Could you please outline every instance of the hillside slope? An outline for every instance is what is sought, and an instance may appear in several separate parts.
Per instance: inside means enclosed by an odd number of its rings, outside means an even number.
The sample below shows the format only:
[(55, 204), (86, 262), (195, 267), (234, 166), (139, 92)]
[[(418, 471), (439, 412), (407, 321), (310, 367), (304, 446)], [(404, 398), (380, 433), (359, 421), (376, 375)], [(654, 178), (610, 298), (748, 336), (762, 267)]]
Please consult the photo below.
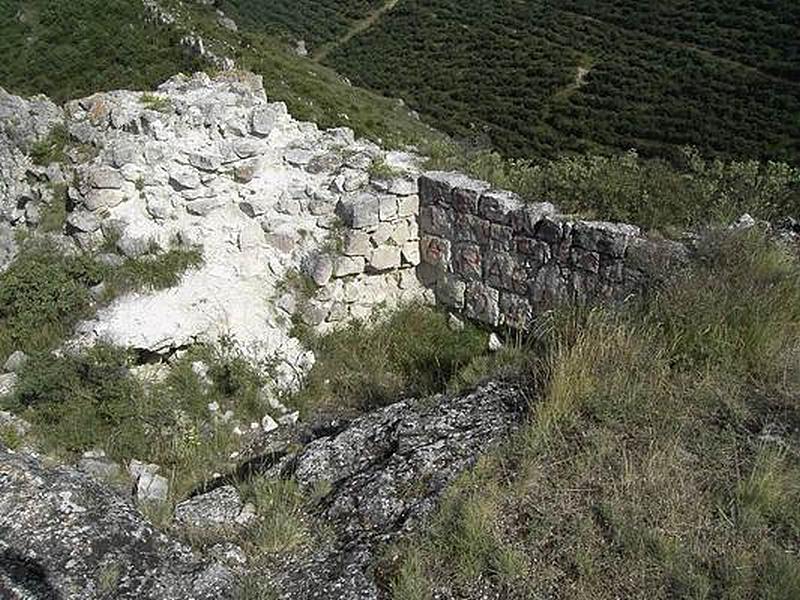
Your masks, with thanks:
[(217, 71), (222, 61), (212, 58), (231, 59), (237, 68), (246, 69), (262, 75), (273, 99), (285, 102), (296, 117), (312, 121), (324, 127), (349, 126), (359, 135), (394, 146), (442, 139), (442, 135), (423, 123), (402, 103), (351, 85), (346, 79), (330, 69), (294, 54), (285, 43), (260, 32), (231, 30), (222, 25), (220, 15), (213, 6), (178, 0), (160, 0), (148, 3), (149, 11), (141, 0), (135, 2), (82, 0), (67, 3), (54, 0), (11, 1), (0, 3), (0, 52), (5, 58), (0, 65), (0, 86), (15, 94), (29, 95), (43, 93), (58, 101), (118, 88), (151, 89), (177, 72)]
[[(626, 0), (590, 0), (472, 3), (449, 0), (404, 0), (371, 27), (328, 55), (324, 61), (361, 85), (405, 100), (432, 124), (460, 137), (491, 144), (509, 156), (550, 156), (567, 151), (609, 151), (634, 147), (646, 154), (671, 156), (675, 147), (691, 143), (709, 155), (767, 158), (797, 162), (800, 154), (800, 84), (798, 80), (800, 13), (797, 3), (717, 0), (644, 4)], [(320, 28), (325, 15), (296, 9), (293, 22), (271, 15), (268, 28), (284, 26), (296, 37)], [(342, 11), (350, 13), (363, 3), (344, 1)], [(247, 16), (244, 6), (258, 3), (238, 0), (241, 13)]]

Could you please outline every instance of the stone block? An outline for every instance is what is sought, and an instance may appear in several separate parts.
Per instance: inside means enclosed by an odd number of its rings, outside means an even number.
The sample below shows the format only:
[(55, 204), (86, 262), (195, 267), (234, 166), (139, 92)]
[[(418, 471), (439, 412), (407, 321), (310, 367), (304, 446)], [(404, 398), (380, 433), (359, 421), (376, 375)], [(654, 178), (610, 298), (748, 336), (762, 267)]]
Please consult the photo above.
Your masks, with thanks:
[(191, 202), (186, 205), (186, 210), (191, 214), (198, 216), (206, 216), (216, 209), (220, 208), (226, 204), (226, 199), (221, 196), (215, 196), (210, 198), (205, 198)]
[(393, 196), (382, 196), (379, 201), (379, 217), (380, 221), (390, 221), (396, 219), (398, 216), (398, 205), (397, 198)]
[(569, 292), (571, 300), (579, 304), (585, 304), (590, 302), (596, 298), (596, 291), (598, 284), (598, 277), (594, 274), (586, 271), (576, 270), (570, 274), (569, 287)]
[(458, 213), (467, 214), (478, 214), (478, 204), (480, 197), (480, 190), (475, 188), (469, 188), (457, 187), (452, 190), (452, 206)]
[(366, 232), (355, 230), (351, 230), (346, 233), (344, 241), (344, 254), (351, 257), (356, 256), (366, 256), (372, 251), (372, 245), (370, 242), (370, 237)]
[(446, 269), (449, 267), (451, 254), (451, 244), (449, 240), (433, 236), (425, 235), (421, 238), (420, 244), (421, 260), (426, 263)]
[(437, 301), (439, 303), (457, 310), (462, 310), (465, 303), (466, 283), (456, 276), (451, 274), (439, 278), (436, 284), (435, 292)]
[(385, 244), (391, 237), (394, 231), (393, 223), (381, 223), (372, 234), (371, 238), (374, 245), (379, 246)]
[(125, 194), (122, 190), (108, 189), (91, 189), (86, 195), (83, 203), (89, 211), (93, 211), (115, 207), (122, 203), (126, 198)]
[(490, 238), (490, 223), (471, 214), (457, 213), (454, 215), (452, 240), (458, 242), (472, 242), (483, 243)]
[(453, 231), (453, 218), (454, 214), (451, 208), (432, 205), (434, 206), (423, 206), (420, 211), (420, 226), (422, 233), (448, 238), (452, 237)]
[(491, 326), (497, 326), (499, 323), (499, 291), (481, 282), (472, 282), (466, 285), (465, 297), (464, 312), (467, 317)]
[(640, 235), (640, 228), (631, 225), (596, 222), (580, 221), (574, 224), (572, 232), (574, 246), (593, 252), (597, 252), (615, 257), (623, 257), (629, 242), (632, 238)]
[(137, 501), (140, 503), (153, 503), (160, 504), (167, 501), (169, 485), (168, 480), (164, 477), (153, 473), (149, 471), (145, 471), (138, 477), (136, 492)]
[(522, 208), (524, 203), (520, 197), (514, 193), (505, 191), (490, 190), (484, 192), (479, 199), (478, 208), (478, 214), (482, 217), (499, 224), (511, 224), (511, 213)]
[(97, 189), (108, 189), (117, 190), (122, 188), (125, 183), (125, 179), (119, 171), (106, 167), (100, 167), (91, 171), (88, 175), (88, 182), (91, 187)]
[(499, 304), (500, 312), (500, 324), (516, 329), (526, 329), (530, 324), (533, 314), (533, 310), (529, 301), (525, 297), (515, 294), (501, 291)]
[(538, 310), (540, 304), (544, 307), (551, 307), (568, 299), (569, 295), (567, 285), (562, 275), (559, 265), (550, 263), (539, 270), (534, 278), (529, 280), (528, 287), (528, 296), (531, 300)]
[(338, 278), (363, 273), (366, 265), (366, 260), (362, 257), (337, 257), (334, 270), (334, 276)]
[(349, 228), (360, 229), (377, 226), (379, 222), (379, 200), (377, 196), (369, 193), (363, 193), (355, 197), (342, 200), (337, 204), (336, 213)]
[(222, 157), (216, 154), (205, 152), (190, 152), (187, 157), (190, 165), (198, 169), (208, 172), (215, 172), (219, 170), (222, 164)]
[(483, 270), (481, 252), (480, 248), (477, 244), (471, 243), (455, 243), (452, 248), (453, 255), (452, 260), (454, 272), (458, 274), (465, 280), (481, 280), (483, 276)]
[(382, 246), (375, 249), (370, 256), (367, 267), (372, 271), (384, 271), (399, 268), (401, 264), (401, 248), (394, 246)]
[(523, 293), (527, 290), (528, 282), (528, 270), (525, 263), (507, 252), (488, 251), (484, 253), (484, 281), (489, 285), (511, 291)]
[(435, 205), (444, 206), (450, 206), (452, 199), (452, 186), (450, 182), (449, 174), (438, 172), (424, 173), (418, 180), (420, 199), (420, 205), (431, 206)]
[(517, 234), (533, 237), (540, 222), (545, 219), (555, 219), (556, 211), (555, 207), (549, 203), (527, 203), (522, 207), (513, 211), (510, 216), (511, 224)]
[(91, 233), (100, 229), (101, 224), (100, 219), (93, 214), (85, 211), (77, 211), (69, 214), (66, 221), (69, 226), (80, 232)]
[(191, 167), (179, 165), (177, 166), (173, 166), (169, 171), (169, 182), (172, 187), (178, 191), (189, 189), (195, 189), (201, 186), (201, 180), (197, 171)]
[(420, 203), (418, 194), (403, 197), (398, 199), (398, 216), (403, 217), (416, 216), (419, 212), (419, 205)]
[(537, 222), (533, 233), (534, 237), (548, 244), (556, 244), (561, 241), (563, 233), (562, 223), (558, 221), (547, 218), (544, 218)]
[(228, 526), (234, 526), (243, 506), (242, 501), (236, 488), (231, 485), (226, 485), (204, 494), (200, 494), (178, 504), (175, 509), (175, 520), (182, 525), (197, 528)]
[(490, 236), (493, 241), (502, 246), (503, 246), (506, 251), (513, 251), (513, 231), (511, 227), (493, 223), (490, 227)]
[(551, 250), (549, 245), (542, 241), (525, 237), (520, 237), (516, 239), (517, 248), (517, 252), (531, 259), (532, 263), (541, 266), (551, 260)]
[(592, 273), (598, 273), (600, 269), (600, 254), (581, 249), (576, 247), (572, 249), (571, 259), (571, 263), (574, 268)]
[(333, 274), (333, 261), (328, 255), (323, 255), (315, 258), (309, 265), (309, 275), (314, 282), (319, 287), (323, 287), (329, 283)]
[(410, 230), (407, 221), (403, 220), (395, 222), (390, 238), (394, 243), (400, 246), (411, 240)]

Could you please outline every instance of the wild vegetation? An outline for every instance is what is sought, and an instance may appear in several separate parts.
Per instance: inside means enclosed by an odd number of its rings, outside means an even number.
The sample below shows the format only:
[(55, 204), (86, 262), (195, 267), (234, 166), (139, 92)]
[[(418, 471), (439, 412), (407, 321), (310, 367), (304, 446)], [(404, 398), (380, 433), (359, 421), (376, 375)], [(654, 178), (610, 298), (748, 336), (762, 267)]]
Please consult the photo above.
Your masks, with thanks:
[(284, 37), (291, 36), (295, 41), (302, 39), (312, 48), (343, 36), (351, 25), (383, 4), (383, 0), (350, 0), (343, 2), (339, 0), (278, 0), (267, 3), (256, 0), (224, 0), (221, 4), (222, 10), (249, 29), (264, 31), (276, 37)]
[(639, 306), (625, 311), (579, 309), (555, 316), (543, 335), (527, 346), (530, 385), (539, 391), (527, 424), (516, 438), (483, 460), (453, 488), (427, 530), (386, 556), (401, 556), (399, 564), (387, 559), (387, 583), (397, 600), (425, 600), (444, 590), (454, 594), (491, 587), (507, 598), (534, 598), (544, 593), (577, 598), (795, 598), (800, 585), (800, 560), (796, 554), (800, 519), (800, 464), (796, 431), (800, 418), (798, 364), (800, 321), (800, 266), (795, 255), (752, 232), (714, 236), (707, 240), (703, 259)]
[(47, 352), (53, 349), (68, 336), (77, 322), (92, 315), (100, 302), (107, 302), (127, 291), (135, 289), (159, 289), (173, 285), (185, 270), (198, 265), (201, 260), (199, 252), (193, 249), (175, 248), (163, 253), (146, 255), (139, 258), (122, 260), (119, 266), (113, 267), (89, 253), (66, 253), (52, 241), (34, 236), (24, 242), (21, 252), (9, 268), (0, 274), (0, 360), (4, 361), (13, 350), (21, 350), (27, 353)]
[(644, 155), (672, 158), (674, 148), (691, 143), (708, 156), (771, 159), (799, 163), (800, 85), (797, 81), (799, 8), (790, 0), (768, 3), (721, 0), (691, 4), (658, 3), (647, 6), (628, 0), (605, 1), (575, 0), (566, 3), (501, 1), (489, 3), (465, 3), (452, 0), (408, 0), (400, 3), (367, 31), (339, 47), (325, 60), (360, 85), (403, 98), (433, 125), (470, 142), (490, 146), (511, 157), (552, 157), (567, 152), (611, 152), (636, 148)]
[(591, 155), (564, 156), (550, 160), (509, 160), (494, 152), (463, 152), (446, 145), (435, 145), (428, 148), (431, 158), (428, 166), (433, 169), (462, 171), (492, 183), (500, 189), (510, 189), (533, 202), (551, 202), (566, 212), (597, 219), (634, 223), (646, 228), (679, 235), (692, 227), (728, 225), (745, 212), (758, 219), (774, 221), (800, 213), (800, 170), (785, 163), (742, 160), (704, 159), (694, 147), (681, 148), (674, 161), (643, 158), (633, 151), (611, 156)]
[(0, 85), (13, 93), (28, 95), (44, 93), (58, 102), (88, 95), (100, 90), (124, 88), (151, 88), (177, 72), (202, 70), (203, 65), (178, 47), (177, 31), (145, 22), (145, 10), (142, 3), (122, 0), (81, 0), (77, 2), (62, 2), (58, 0), (10, 0), (0, 3), (0, 54), (5, 58), (0, 65)]

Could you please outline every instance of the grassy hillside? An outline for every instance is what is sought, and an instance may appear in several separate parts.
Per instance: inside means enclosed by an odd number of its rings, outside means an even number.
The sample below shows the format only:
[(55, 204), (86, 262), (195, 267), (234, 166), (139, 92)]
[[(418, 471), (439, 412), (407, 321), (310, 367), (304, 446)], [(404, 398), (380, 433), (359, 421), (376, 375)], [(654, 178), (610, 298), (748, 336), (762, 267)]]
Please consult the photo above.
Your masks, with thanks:
[(149, 89), (176, 73), (210, 69), (209, 65), (186, 54), (178, 45), (179, 38), (191, 32), (202, 34), (208, 49), (236, 60), (238, 66), (262, 74), (269, 98), (286, 102), (294, 117), (317, 122), (321, 127), (350, 126), (357, 134), (394, 146), (423, 141), (440, 140), (443, 136), (415, 118), (407, 108), (397, 101), (354, 86), (333, 70), (290, 53), (286, 44), (260, 32), (234, 33), (219, 26), (214, 8), (191, 3), (163, 0), (162, 5), (177, 16), (177, 23), (168, 27), (146, 23), (144, 9), (140, 2), (85, 0), (62, 2), (54, 0), (11, 0), (0, 3), (0, 52), (4, 58), (0, 63), (0, 85), (13, 93), (28, 95), (44, 93), (59, 101), (87, 95), (97, 91), (122, 88)]
[(794, 600), (800, 589), (800, 471), (798, 345), (800, 329), (800, 268), (796, 256), (752, 233), (714, 235), (703, 243), (703, 259), (642, 305), (620, 311), (583, 309), (564, 312), (538, 328), (541, 336), (508, 349), (518, 355), (520, 381), (531, 389), (531, 417), (518, 436), (484, 459), (452, 489), (428, 527), (409, 542), (388, 550), (382, 572), (394, 600), (431, 600), (435, 598), (572, 598), (581, 600), (706, 598)]
[[(708, 155), (800, 161), (800, 85), (797, 66), (800, 53), (800, 5), (789, 0), (771, 2), (720, 0), (693, 2), (642, 3), (631, 0), (571, 0), (564, 2), (502, 0), (489, 3), (466, 3), (455, 0), (404, 0), (368, 30), (335, 49), (325, 60), (357, 83), (390, 95), (402, 97), (436, 126), (463, 137), (490, 143), (509, 156), (550, 156), (567, 151), (608, 151), (635, 147), (647, 155), (671, 155), (673, 147), (692, 144)], [(297, 12), (299, 21), (310, 17)]]
[(141, 3), (124, 0), (81, 0), (66, 2), (59, 0), (4, 0), (0, 5), (0, 85), (18, 94), (44, 93), (59, 101), (87, 95), (96, 91), (120, 88), (150, 88), (177, 72), (190, 72), (203, 68), (201, 63), (189, 57), (177, 47), (178, 35), (175, 30), (145, 23), (144, 7)]
[(353, 24), (384, 3), (383, 0), (221, 0), (220, 5), (222, 10), (250, 29), (265, 31), (274, 35), (284, 36), (288, 34), (293, 38), (305, 40), (311, 49), (344, 35)]

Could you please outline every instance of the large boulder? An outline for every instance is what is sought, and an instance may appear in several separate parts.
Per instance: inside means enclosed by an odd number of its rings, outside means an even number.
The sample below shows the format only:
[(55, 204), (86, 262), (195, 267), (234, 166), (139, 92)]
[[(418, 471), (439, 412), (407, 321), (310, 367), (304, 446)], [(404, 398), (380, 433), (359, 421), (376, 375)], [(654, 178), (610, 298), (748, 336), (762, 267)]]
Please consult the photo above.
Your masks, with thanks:
[(204, 561), (186, 547), (154, 529), (131, 504), (87, 475), (66, 467), (48, 468), (31, 456), (11, 452), (0, 445), (0, 598), (77, 599), (114, 598), (118, 600), (215, 600), (234, 597), (234, 581), (230, 570), (216, 563)]
[(322, 434), (297, 452), (284, 455), (274, 449), (261, 463), (274, 465), (268, 471), (269, 476), (291, 478), (320, 497), (318, 517), (330, 535), (312, 541), (306, 550), (284, 560), (265, 574), (279, 598), (313, 600), (375, 600), (383, 598), (373, 572), (374, 563), (386, 545), (419, 527), (436, 506), (447, 487), (485, 452), (510, 435), (521, 424), (526, 402), (524, 393), (514, 384), (489, 383), (471, 393), (400, 402), (357, 419), (345, 426), (335, 424), (316, 428)]

